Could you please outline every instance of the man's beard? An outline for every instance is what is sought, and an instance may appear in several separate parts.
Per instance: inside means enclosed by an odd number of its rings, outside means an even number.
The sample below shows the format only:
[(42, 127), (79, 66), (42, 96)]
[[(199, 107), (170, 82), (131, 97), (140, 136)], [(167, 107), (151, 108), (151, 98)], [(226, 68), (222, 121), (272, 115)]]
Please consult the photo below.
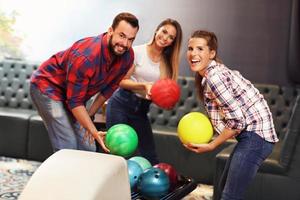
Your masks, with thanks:
[(120, 54), (115, 51), (114, 48), (113, 44), (112, 43), (112, 37), (110, 37), (108, 45), (109, 51), (113, 54), (111, 55), (118, 56), (122, 56), (127, 50), (128, 52), (128, 48), (125, 47), (125, 51), (124, 52)]

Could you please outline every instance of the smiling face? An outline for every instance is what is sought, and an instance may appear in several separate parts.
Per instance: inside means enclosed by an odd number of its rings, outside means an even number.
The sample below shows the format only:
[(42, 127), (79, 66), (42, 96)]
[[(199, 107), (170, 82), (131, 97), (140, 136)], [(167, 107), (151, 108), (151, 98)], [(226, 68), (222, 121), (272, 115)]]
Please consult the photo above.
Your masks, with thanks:
[(176, 29), (173, 25), (169, 24), (165, 24), (167, 25), (164, 25), (158, 29), (155, 35), (155, 43), (158, 47), (163, 48), (168, 46), (172, 44), (176, 37)]
[(131, 47), (134, 40), (138, 31), (138, 28), (136, 28), (132, 27), (129, 23), (123, 20), (124, 21), (120, 21), (116, 28), (114, 30), (111, 26), (108, 31), (109, 39), (109, 48), (111, 49), (112, 53), (118, 56), (122, 55), (123, 54)]
[(204, 38), (196, 37), (195, 38), (191, 38), (188, 43), (187, 58), (188, 64), (189, 62), (190, 67), (193, 72), (199, 72), (201, 76), (203, 76), (205, 71), (209, 64), (214, 58), (216, 54), (217, 53), (213, 50), (210, 50), (209, 45), (208, 47), (207, 42)]

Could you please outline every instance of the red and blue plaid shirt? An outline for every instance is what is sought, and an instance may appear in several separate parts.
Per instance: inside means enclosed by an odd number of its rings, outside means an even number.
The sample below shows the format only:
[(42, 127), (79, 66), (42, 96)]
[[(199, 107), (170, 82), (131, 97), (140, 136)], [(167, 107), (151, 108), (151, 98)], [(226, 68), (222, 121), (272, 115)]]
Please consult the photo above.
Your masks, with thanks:
[(51, 99), (59, 101), (65, 101), (69, 108), (71, 109), (84, 104), (94, 95), (99, 92), (106, 98), (109, 98), (118, 87), (119, 83), (133, 64), (134, 54), (132, 48), (121, 56), (116, 56), (113, 60), (108, 45), (107, 34), (105, 33), (98, 36), (85, 38), (76, 42), (67, 50), (59, 52), (43, 63), (31, 76), (31, 83), (40, 89), (40, 91), (50, 97)]
[(204, 89), (204, 104), (215, 130), (220, 134), (224, 128), (233, 129), (240, 131), (245, 130), (255, 132), (267, 141), (272, 142), (277, 142), (278, 140), (274, 127), (272, 115), (264, 98), (250, 81), (246, 80), (238, 71), (231, 70), (222, 64), (212, 61), (206, 70), (205, 75), (202, 81), (202, 85)]

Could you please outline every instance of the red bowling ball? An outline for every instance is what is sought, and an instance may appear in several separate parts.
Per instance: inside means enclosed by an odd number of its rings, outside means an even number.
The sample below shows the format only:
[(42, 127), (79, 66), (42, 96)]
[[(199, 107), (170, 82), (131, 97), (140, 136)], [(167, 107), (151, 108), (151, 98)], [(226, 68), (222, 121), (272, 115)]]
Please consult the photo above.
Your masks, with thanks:
[(164, 109), (172, 109), (178, 101), (180, 97), (180, 88), (176, 82), (177, 81), (175, 81), (171, 79), (163, 79), (156, 81), (153, 85), (151, 89), (151, 98), (154, 103), (160, 107)]
[(152, 167), (158, 168), (162, 170), (168, 175), (170, 182), (171, 188), (174, 188), (177, 184), (178, 180), (178, 176), (177, 172), (173, 166), (167, 163), (159, 163), (155, 165)]

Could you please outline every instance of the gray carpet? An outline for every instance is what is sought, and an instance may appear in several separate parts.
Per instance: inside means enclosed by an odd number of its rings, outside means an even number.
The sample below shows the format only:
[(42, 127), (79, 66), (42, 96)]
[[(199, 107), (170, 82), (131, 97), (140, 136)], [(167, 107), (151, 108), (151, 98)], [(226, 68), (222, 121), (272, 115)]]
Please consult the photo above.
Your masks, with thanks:
[(18, 197), (23, 189), (25, 185), (34, 172), (39, 166), (41, 164), (40, 162), (23, 160), (21, 159), (17, 159), (2, 157), (0, 157), (0, 200), (13, 200), (18, 199)]

